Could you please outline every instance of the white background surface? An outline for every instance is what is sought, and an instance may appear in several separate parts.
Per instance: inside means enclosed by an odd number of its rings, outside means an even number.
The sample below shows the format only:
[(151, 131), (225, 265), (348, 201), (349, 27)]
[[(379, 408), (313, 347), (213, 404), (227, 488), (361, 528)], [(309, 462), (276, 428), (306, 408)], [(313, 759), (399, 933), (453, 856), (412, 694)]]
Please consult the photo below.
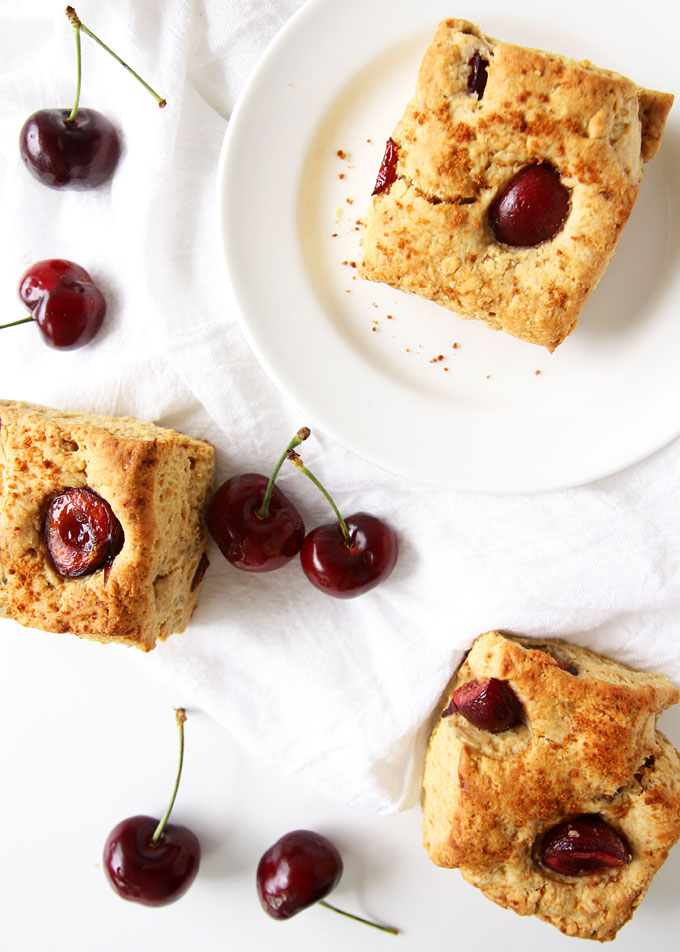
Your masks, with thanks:
[[(444, 947), (550, 952), (579, 947), (547, 925), (498, 909), (454, 872), (435, 869), (421, 847), (418, 807), (388, 818), (338, 805), (280, 769), (265, 766), (206, 715), (189, 710), (184, 777), (173, 818), (193, 828), (203, 845), (203, 866), (190, 892), (171, 908), (152, 910), (122, 902), (108, 887), (99, 863), (105, 837), (116, 821), (136, 813), (163, 813), (175, 773), (177, 737), (172, 707), (190, 702), (196, 683), (185, 693), (158, 679), (163, 672), (204, 673), (180, 647), (209, 639), (199, 620), (187, 640), (167, 643), (170, 655), (177, 649), (177, 668), (127, 651), (21, 629), (9, 621), (0, 623), (0, 695), (2, 702), (0, 765), (0, 949), (21, 952), (107, 950), (257, 950), (273, 946), (280, 952), (388, 948), (416, 950)], [(643, 561), (628, 575), (630, 548), (643, 550), (647, 534), (661, 536), (668, 523), (654, 525), (664, 497), (677, 483), (671, 477), (677, 452), (670, 450), (629, 475), (575, 494), (583, 520), (575, 527), (586, 536), (591, 512), (599, 528), (606, 510), (612, 513), (607, 554), (620, 587), (604, 607), (605, 589), (591, 606), (572, 598), (582, 592), (583, 577), (575, 573), (567, 591), (563, 575), (532, 618), (538, 632), (570, 612), (567, 630), (575, 631), (587, 607), (591, 636), (616, 645), (621, 630), (631, 656), (646, 656), (640, 645), (662, 631), (655, 656), (671, 664), (677, 656), (672, 557), (655, 584)], [(315, 908), (286, 923), (271, 922), (259, 908), (254, 887), (255, 868), (262, 852), (285, 831), (301, 827), (316, 829), (334, 839), (345, 859), (345, 876), (331, 900), (353, 912), (382, 919), (405, 930), (395, 939)], [(545, 498), (543, 512), (519, 502), (456, 500), (455, 525), (465, 540), (479, 530), (483, 550), (499, 539), (495, 531), (509, 511), (549, 524), (545, 545), (525, 562), (521, 543), (514, 555), (529, 573), (560, 560), (563, 553), (555, 541), (573, 524), (574, 511), (566, 497)], [(616, 941), (617, 950), (672, 946), (679, 925), (677, 897), (680, 851), (675, 849), (638, 912)], [(653, 29), (646, 20), (643, 50), (638, 49), (638, 6), (611, 3), (611, 17), (627, 27), (617, 56), (669, 70), (675, 62), (666, 37), (676, 35), (677, 13), (670, 4), (656, 5)], [(534, 592), (531, 580), (518, 586), (501, 558), (462, 579), (488, 615), (521, 621)], [(392, 592), (416, 591), (410, 607), (423, 621), (423, 631), (448, 637), (450, 602), (422, 598), (429, 564), (414, 545)], [(585, 56), (604, 42), (605, 31), (586, 31), (588, 3), (553, 11), (537, 3), (534, 31), (525, 42), (536, 43), (549, 14), (551, 36), (582, 37), (583, 48), (563, 51)], [(110, 254), (109, 276), (123, 260), (123, 221), (112, 241), (103, 223), (94, 230), (97, 255)], [(253, 692), (248, 703), (269, 726), (272, 762), (277, 744), (277, 710), (270, 691)], [(32, 31), (10, 31), (0, 39), (0, 62), (28, 66), (22, 51)], [(246, 629), (248, 597), (254, 605), (260, 591), (274, 594), (271, 581), (238, 596), (237, 616)], [(615, 514), (628, 505), (638, 518), (638, 529), (623, 537)], [(600, 547), (581, 553), (589, 577), (599, 580)], [(3, 276), (4, 307), (14, 306), (15, 261)], [(140, 137), (149, 114), (130, 110), (125, 129)], [(468, 631), (480, 630), (478, 611), (456, 619), (462, 642)], [(680, 717), (676, 710), (661, 720), (676, 745), (680, 742)], [(476, 563), (474, 549), (458, 546), (456, 572)], [(108, 286), (119, 301), (125, 299), (125, 273)], [(226, 570), (222, 571), (208, 593), (215, 605)], [(256, 53), (244, 46), (236, 50), (244, 63)], [(71, 72), (58, 81), (70, 97)], [(497, 527), (483, 525), (486, 512), (496, 515)], [(477, 11), (450, 9), (450, 14), (477, 17)], [(515, 602), (495, 595), (505, 589), (515, 592)], [(342, 719), (342, 703), (335, 697), (332, 713)], [(225, 603), (225, 635), (234, 602)], [(0, 356), (6, 368), (8, 345), (2, 338)], [(43, 105), (55, 105), (46, 82)], [(436, 584), (443, 591), (449, 575), (443, 571)], [(524, 3), (523, 24), (528, 23), (531, 4)], [(122, 413), (126, 397), (114, 392)], [(264, 378), (254, 377), (258, 390), (266, 386)], [(114, 324), (108, 345), (121, 328)], [(163, 408), (172, 421), (172, 402)], [(42, 41), (55, 41), (47, 30)]]

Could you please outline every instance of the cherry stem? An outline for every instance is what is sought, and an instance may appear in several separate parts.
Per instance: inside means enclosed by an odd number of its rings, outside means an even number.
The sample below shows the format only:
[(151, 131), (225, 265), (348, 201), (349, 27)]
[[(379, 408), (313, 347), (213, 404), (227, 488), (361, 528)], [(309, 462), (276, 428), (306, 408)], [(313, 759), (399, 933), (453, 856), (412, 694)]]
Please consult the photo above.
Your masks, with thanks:
[(77, 27), (74, 23), (74, 29), (76, 44), (77, 76), (76, 91), (73, 108), (67, 120), (70, 124), (75, 121), (79, 105), (81, 86), (82, 65), (81, 54), (80, 24), (78, 23)]
[(339, 914), (377, 929), (395, 935), (400, 935), (399, 930), (393, 927), (383, 925), (345, 911), (329, 903), (324, 900), (320, 900), (318, 904)]
[(348, 528), (335, 503), (330, 495), (321, 483), (307, 468), (298, 454), (292, 449), (287, 452), (286, 457), (293, 464), (313, 482), (325, 497), (331, 506), (337, 518), (347, 546), (351, 547), (351, 541)]
[(166, 107), (166, 101), (134, 70), (84, 24), (80, 20), (73, 6), (67, 6), (65, 12), (76, 34), (76, 38), (78, 53), (78, 86), (76, 102), (70, 120), (74, 119), (78, 104), (78, 99), (80, 88), (80, 30), (85, 33), (107, 52), (142, 84), (154, 98), (160, 108)]
[(0, 324), (0, 329), (2, 329), (34, 321), (34, 316), (30, 316), (26, 317), (1, 325)]
[(265, 519), (269, 517), (269, 506), (275, 480), (282, 465), (291, 451), (309, 437), (311, 431), (306, 427), (302, 427), (291, 440), (278, 461), (271, 475), (267, 485), (261, 506), (256, 510), (255, 515), (260, 519)]
[(180, 781), (182, 771), (184, 752), (184, 729), (183, 725), (186, 720), (186, 713), (184, 708), (179, 708), (175, 710), (176, 718), (176, 722), (179, 729), (179, 760), (177, 773), (170, 802), (166, 811), (156, 828), (150, 841), (151, 846), (157, 845), (167, 824), (174, 805)]

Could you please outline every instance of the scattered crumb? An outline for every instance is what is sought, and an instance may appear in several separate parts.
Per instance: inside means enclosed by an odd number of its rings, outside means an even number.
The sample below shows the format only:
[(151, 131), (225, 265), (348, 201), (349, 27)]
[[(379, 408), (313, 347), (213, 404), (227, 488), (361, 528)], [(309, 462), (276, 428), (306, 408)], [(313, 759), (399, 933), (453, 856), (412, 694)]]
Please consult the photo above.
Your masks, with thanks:
[(442, 354), (437, 355), (437, 356), (430, 359), (430, 363), (435, 363), (440, 362), (444, 360), (444, 355)]
[(345, 178), (345, 173), (339, 173), (338, 176), (338, 178), (342, 180), (343, 179)]
[(344, 150), (340, 149), (338, 149), (336, 153), (336, 154), (339, 158), (343, 160), (347, 158), (347, 154)]
[(339, 206), (336, 210), (335, 214), (335, 218), (336, 224), (340, 219), (342, 214), (342, 210)]
[(394, 319), (392, 314), (387, 314), (385, 319), (392, 320)]
[(331, 234), (331, 238), (332, 236), (333, 238), (338, 237), (338, 233), (336, 232), (335, 232)]
[(486, 375), (486, 379), (488, 380), (491, 379), (491, 375)]
[(347, 204), (352, 205), (354, 204), (354, 199), (350, 198), (346, 198), (345, 200)]
[(535, 373), (535, 375), (539, 375), (541, 374), (541, 370), (536, 370)]
[(373, 140), (371, 138), (367, 138), (366, 141), (369, 144), (371, 144)]
[(459, 344), (456, 342), (455, 341), (452, 345), (452, 349), (456, 350), (457, 349), (459, 348)]
[(443, 369), (443, 370), (448, 372), (449, 368), (448, 366), (444, 366)]

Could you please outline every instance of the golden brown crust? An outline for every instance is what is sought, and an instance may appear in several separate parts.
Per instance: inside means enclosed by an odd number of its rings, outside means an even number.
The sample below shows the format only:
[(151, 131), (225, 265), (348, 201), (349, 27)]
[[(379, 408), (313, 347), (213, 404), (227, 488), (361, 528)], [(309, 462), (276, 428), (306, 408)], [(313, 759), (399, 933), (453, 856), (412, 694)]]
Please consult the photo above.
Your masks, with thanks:
[[(99, 642), (119, 642), (150, 651), (158, 640), (185, 628), (196, 603), (198, 588), (191, 592), (191, 584), (206, 547), (205, 513), (214, 481), (214, 446), (153, 424), (122, 418), (63, 412), (30, 404), (0, 400), (0, 611), (26, 626), (57, 632), (70, 632)], [(43, 522), (50, 497), (64, 488), (88, 486), (108, 501), (122, 526), (126, 542), (110, 567), (79, 578), (64, 578), (56, 572), (43, 542)]]
[[(643, 163), (656, 153), (673, 96), (640, 88), (623, 76), (553, 54), (502, 43), (485, 35), (467, 20), (443, 20), (421, 64), (415, 93), (391, 136), (398, 149), (397, 182), (371, 200), (364, 235), (360, 276), (427, 297), (467, 317), (484, 320), (488, 325), (552, 350), (570, 333), (585, 302), (605, 270), (636, 199)], [(488, 209), (498, 190), (526, 165), (551, 162), (571, 194), (571, 209), (563, 229), (554, 238), (535, 247), (513, 248), (496, 242), (487, 220)], [(480, 100), (466, 91), (470, 60), (477, 51), (489, 62), (487, 85)]]
[[(680, 833), (680, 755), (656, 728), (657, 713), (679, 700), (679, 692), (665, 676), (634, 671), (580, 647), (561, 642), (511, 638), (492, 632), (480, 636), (444, 694), (442, 711), (456, 688), (469, 681), (494, 677), (508, 682), (525, 707), (525, 721), (504, 733), (492, 734), (471, 725), (460, 713), (438, 718), (428, 746), (423, 787), (423, 840), (432, 860), (438, 865), (459, 868), (466, 879), (499, 904), (522, 914), (535, 914), (567, 934), (604, 941), (612, 938), (634, 911)], [(632, 862), (620, 868), (581, 877), (568, 877), (551, 871), (535, 860), (535, 846), (541, 835), (556, 824), (580, 814), (598, 814), (629, 842)], [(555, 659), (577, 666), (576, 677), (560, 667)]]

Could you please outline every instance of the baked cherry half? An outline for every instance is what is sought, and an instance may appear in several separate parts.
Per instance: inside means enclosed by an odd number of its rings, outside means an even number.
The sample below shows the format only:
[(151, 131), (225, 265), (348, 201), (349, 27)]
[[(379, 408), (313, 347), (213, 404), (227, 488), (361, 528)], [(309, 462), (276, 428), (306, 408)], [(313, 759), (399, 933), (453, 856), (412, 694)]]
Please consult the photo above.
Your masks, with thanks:
[(207, 517), (208, 529), (226, 559), (237, 568), (252, 572), (266, 572), (280, 568), (297, 555), (304, 539), (305, 529), (302, 517), (292, 502), (274, 483), (288, 451), (298, 445), (310, 435), (309, 428), (303, 427), (295, 435), (278, 461), (270, 477), (255, 473), (249, 473), (233, 477), (218, 488), (210, 505)]
[(188, 890), (198, 873), (201, 851), (198, 839), (187, 827), (168, 822), (178, 789), (182, 769), (184, 742), (183, 726), (186, 716), (184, 709), (176, 709), (176, 718), (180, 736), (179, 766), (169, 807), (160, 821), (145, 815), (132, 816), (118, 823), (107, 837), (103, 854), (104, 871), (114, 890), (124, 899), (148, 906), (163, 906), (176, 901)]
[(397, 164), (398, 158), (398, 147), (391, 137), (387, 140), (383, 157), (372, 194), (375, 195), (389, 190), (389, 189), (396, 179)]
[(398, 930), (378, 924), (346, 912), (324, 901), (325, 897), (336, 887), (343, 873), (343, 863), (339, 852), (333, 843), (323, 835), (309, 830), (295, 830), (284, 835), (263, 854), (257, 867), (256, 880), (257, 893), (264, 911), (275, 920), (285, 920), (316, 903), (342, 915), (386, 932), (398, 935)]
[(123, 546), (124, 534), (121, 525), (108, 502), (90, 488), (67, 488), (52, 497), (47, 510), (44, 527), (44, 536), (47, 549), (56, 570), (65, 577), (77, 577), (92, 573), (98, 569), (111, 564)]
[(300, 553), (302, 568), (310, 582), (321, 591), (338, 598), (352, 598), (369, 591), (390, 575), (396, 564), (399, 550), (397, 536), (390, 526), (376, 516), (362, 512), (343, 518), (333, 500), (325, 488), (307, 468), (294, 450), (290, 450), (287, 455), (289, 460), (315, 484), (330, 504), (337, 518), (337, 522), (322, 525), (310, 531), (305, 538)]
[(562, 229), (570, 211), (570, 192), (562, 183), (558, 172), (549, 162), (527, 166), (509, 181), (495, 197), (489, 209), (489, 221), (497, 242), (515, 247), (531, 247), (551, 239)]
[(622, 866), (631, 861), (631, 853), (624, 839), (598, 815), (585, 815), (559, 824), (548, 831), (543, 837), (540, 848), (540, 855), (542, 863), (554, 871), (565, 875), (580, 876)]
[(474, 680), (467, 682), (456, 690), (451, 701), (442, 713), (442, 718), (458, 712), (476, 727), (494, 733), (501, 733), (511, 728), (521, 720), (523, 712), (522, 705), (512, 688), (504, 681), (494, 678), (481, 682)]

